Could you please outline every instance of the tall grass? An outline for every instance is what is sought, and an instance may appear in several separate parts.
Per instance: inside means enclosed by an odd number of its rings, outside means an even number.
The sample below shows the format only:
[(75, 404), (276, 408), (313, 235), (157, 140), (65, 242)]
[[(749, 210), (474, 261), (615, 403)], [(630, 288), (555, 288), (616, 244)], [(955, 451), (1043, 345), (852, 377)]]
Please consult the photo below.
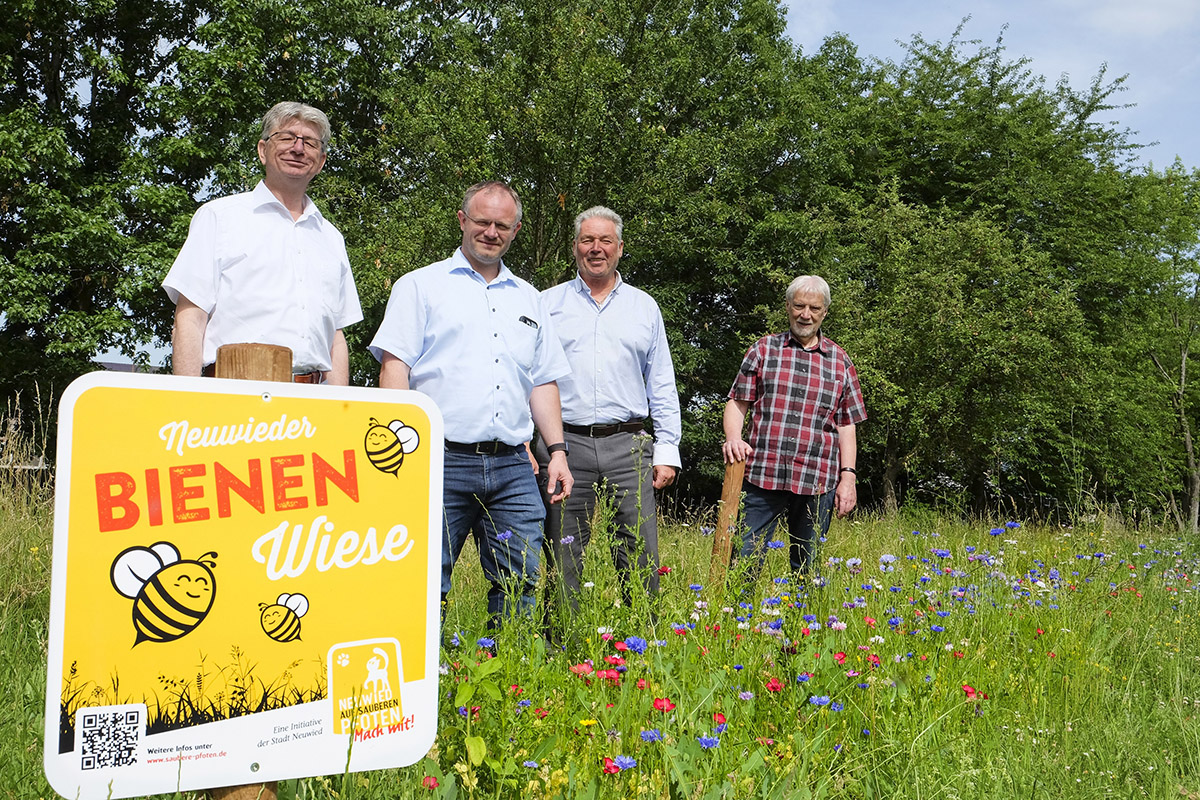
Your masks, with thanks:
[[(1129, 530), (1103, 521), (1069, 529), (951, 521), (924, 511), (919, 516), (869, 517), (836, 523), (819, 552), (819, 580), (787, 575), (787, 548), (770, 551), (767, 567), (755, 585), (706, 586), (712, 541), (710, 518), (661, 525), (662, 590), (658, 599), (621, 603), (603, 525), (590, 549), (580, 613), (560, 615), (561, 645), (551, 647), (541, 635), (541, 620), (515, 623), (483, 642), (486, 586), (473, 551), (463, 552), (448, 609), (437, 745), (425, 760), (407, 769), (281, 782), (280, 798), (511, 797), (914, 797), (1200, 797), (1200, 616), (1194, 577), (1200, 565), (1196, 545), (1166, 531)], [(0, 710), (0, 798), (50, 797), (40, 767), (50, 524), (48, 486), (5, 476), (0, 479)]]

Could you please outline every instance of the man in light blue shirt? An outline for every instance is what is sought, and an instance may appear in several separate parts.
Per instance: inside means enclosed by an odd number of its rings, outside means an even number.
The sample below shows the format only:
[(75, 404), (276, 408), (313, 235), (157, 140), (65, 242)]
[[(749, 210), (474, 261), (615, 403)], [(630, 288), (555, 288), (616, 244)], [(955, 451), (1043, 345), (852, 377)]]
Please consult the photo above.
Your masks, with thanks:
[(451, 258), (405, 274), (394, 284), (383, 321), (369, 349), (381, 363), (380, 385), (386, 388), (419, 390), (434, 399), (444, 417), (445, 441), (443, 508), (442, 603), (450, 591), (452, 570), (470, 532), (474, 535), (483, 570), (491, 585), (488, 594), (489, 628), (514, 613), (530, 615), (534, 606), (545, 511), (525, 445), (532, 437), (535, 422), (551, 453), (545, 469), (555, 504), (570, 495), (573, 482), (563, 442), (557, 382), (571, 371), (537, 290), (508, 270), (501, 260), (520, 228), (521, 206), (516, 192), (502, 182), (485, 182), (467, 189), (458, 217), (463, 243)]
[[(583, 560), (591, 535), (591, 520), (598, 496), (608, 494), (615, 506), (613, 556), (627, 604), (631, 599), (631, 571), (651, 595), (658, 591), (657, 523), (654, 490), (673, 484), (680, 467), (681, 418), (677, 389), (661, 312), (650, 295), (623, 282), (616, 268), (623, 253), (621, 216), (600, 205), (582, 212), (575, 221), (574, 251), (578, 273), (574, 279), (545, 291), (541, 296), (571, 365), (571, 375), (559, 381), (565, 437), (570, 450), (571, 469), (582, 490), (565, 501), (561, 509), (547, 508), (547, 552), (573, 610), (577, 608)], [(540, 441), (535, 451), (541, 463), (547, 463), (548, 454)], [(653, 437), (644, 430), (646, 418), (653, 420)]]

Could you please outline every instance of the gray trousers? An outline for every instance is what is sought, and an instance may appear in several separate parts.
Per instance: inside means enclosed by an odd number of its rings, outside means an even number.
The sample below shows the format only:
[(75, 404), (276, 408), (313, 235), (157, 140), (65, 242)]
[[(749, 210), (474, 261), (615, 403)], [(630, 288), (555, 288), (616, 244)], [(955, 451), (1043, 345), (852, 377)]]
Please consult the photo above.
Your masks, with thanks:
[(549, 459), (544, 443), (539, 441), (534, 452), (540, 466), (539, 478), (548, 510), (543, 548), (551, 568), (547, 572), (547, 607), (564, 594), (573, 612), (578, 610), (584, 560), (591, 537), (591, 521), (599, 495), (609, 493), (615, 506), (612, 555), (626, 605), (631, 601), (633, 583), (652, 596), (659, 589), (657, 522), (652, 476), (653, 438), (647, 433), (619, 433), (606, 437), (594, 438), (567, 432), (564, 437), (569, 446), (568, 464), (575, 482), (571, 497), (562, 503), (550, 506), (546, 492), (546, 467)]

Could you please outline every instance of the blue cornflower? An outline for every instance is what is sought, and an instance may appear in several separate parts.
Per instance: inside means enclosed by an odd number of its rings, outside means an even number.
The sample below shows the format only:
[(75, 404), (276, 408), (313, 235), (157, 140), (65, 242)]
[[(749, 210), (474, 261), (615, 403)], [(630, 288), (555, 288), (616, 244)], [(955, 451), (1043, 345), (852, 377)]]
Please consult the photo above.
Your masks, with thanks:
[(786, 585), (789, 581), (789, 579), (785, 577), (777, 577), (773, 579), (774, 583), (778, 585)]
[(637, 766), (637, 761), (632, 757), (623, 755), (619, 755), (614, 758), (614, 763), (622, 770), (632, 769)]
[(945, 628), (939, 625), (931, 625), (930, 630), (933, 632), (944, 632)]
[(624, 644), (628, 647), (630, 651), (639, 654), (643, 654), (647, 648), (647, 641), (641, 637), (631, 636), (624, 639)]
[(783, 619), (777, 618), (772, 620), (768, 623), (767, 627), (772, 630), (780, 630), (783, 624)]
[(487, 637), (482, 637), (477, 640), (477, 645), (482, 648), (491, 648), (495, 646), (495, 640)]
[(697, 740), (703, 749), (713, 749), (719, 745), (719, 738), (715, 737), (699, 736)]
[(778, 549), (784, 547), (785, 543), (782, 541), (776, 540), (768, 541), (767, 546), (770, 549)]
[(743, 669), (743, 665), (741, 664), (737, 664), (733, 665), (734, 669), (739, 671)]
[(531, 701), (527, 699), (522, 700), (518, 701), (517, 705), (522, 708), (526, 708), (531, 705)]
[(1006, 531), (1002, 528), (993, 528), (988, 531), (991, 536), (998, 536), (1004, 533)]
[(902, 617), (897, 616), (893, 616), (888, 619), (888, 625), (894, 627), (898, 627), (903, 621)]
[(829, 705), (831, 701), (829, 696), (819, 696), (815, 695), (810, 697), (809, 700), (810, 704), (821, 706)]
[(719, 735), (724, 733), (728, 726), (728, 723), (719, 723), (715, 729), (715, 733)]
[(693, 583), (689, 584), (689, 588), (693, 591), (698, 592), (702, 590), (703, 586), (700, 584)]
[(1009, 529), (1016, 529), (1021, 527), (1021, 523), (1014, 521), (1009, 521), (1005, 523), (1005, 527)]
[(501, 541), (507, 541), (512, 538), (512, 530), (506, 530), (502, 532), (497, 534), (497, 539)]
[(802, 673), (797, 676), (797, 681), (801, 683), (805, 683), (809, 681), (812, 676), (807, 673)]
[(523, 767), (534, 769), (538, 768), (538, 762), (533, 760), (527, 760), (522, 763)]
[(643, 730), (640, 735), (642, 740), (646, 742), (653, 742), (662, 741), (663, 737), (659, 729), (652, 729), (650, 730)]
[(568, 545), (574, 543), (575, 537), (571, 535), (567, 535), (562, 537), (560, 541), (562, 545)]
[(864, 728), (861, 732), (864, 737), (868, 737), (872, 734), (871, 733), (870, 729)]

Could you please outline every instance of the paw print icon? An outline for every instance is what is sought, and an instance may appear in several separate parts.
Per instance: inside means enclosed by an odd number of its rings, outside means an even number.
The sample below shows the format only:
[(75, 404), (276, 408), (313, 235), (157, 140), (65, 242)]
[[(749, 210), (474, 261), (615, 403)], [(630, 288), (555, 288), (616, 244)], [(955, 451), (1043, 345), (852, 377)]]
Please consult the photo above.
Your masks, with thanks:
[(339, 666), (344, 667), (348, 666), (350, 662), (350, 659), (348, 655), (342, 652), (337, 658), (337, 662)]

